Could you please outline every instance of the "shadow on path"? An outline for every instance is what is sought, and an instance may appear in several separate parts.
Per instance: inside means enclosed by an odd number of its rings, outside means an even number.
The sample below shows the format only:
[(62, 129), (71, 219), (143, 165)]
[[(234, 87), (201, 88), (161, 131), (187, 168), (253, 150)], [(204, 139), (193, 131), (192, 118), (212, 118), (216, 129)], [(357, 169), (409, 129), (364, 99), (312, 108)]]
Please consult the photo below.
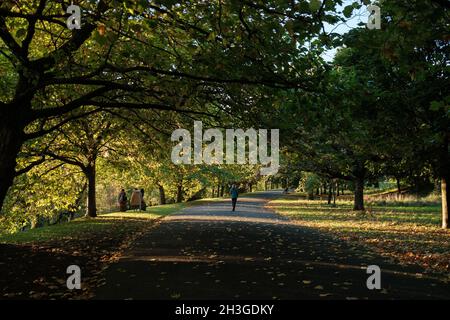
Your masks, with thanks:
[[(286, 218), (264, 208), (266, 202), (280, 195), (280, 192), (262, 192), (243, 197), (238, 200), (237, 211), (232, 212), (230, 201), (216, 202), (187, 208), (179, 213), (167, 217), (149, 233), (140, 238), (131, 249), (116, 263), (110, 265), (105, 274), (106, 284), (96, 291), (96, 299), (357, 299), (419, 299), (448, 298), (449, 286), (437, 280), (415, 275), (422, 270), (392, 264), (381, 257), (351, 243), (336, 240), (316, 230), (295, 225)], [(366, 284), (367, 276), (366, 267), (373, 264), (380, 266), (382, 273), (382, 290), (368, 290)]]

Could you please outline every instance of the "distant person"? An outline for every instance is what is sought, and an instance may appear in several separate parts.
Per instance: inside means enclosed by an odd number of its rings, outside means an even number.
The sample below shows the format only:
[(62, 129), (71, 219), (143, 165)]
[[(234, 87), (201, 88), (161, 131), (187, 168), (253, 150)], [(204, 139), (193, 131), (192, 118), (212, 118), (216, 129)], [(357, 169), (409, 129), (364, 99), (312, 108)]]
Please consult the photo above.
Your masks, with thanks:
[(235, 211), (236, 203), (237, 203), (238, 193), (238, 189), (236, 185), (234, 183), (230, 189), (230, 193), (232, 202), (232, 211)]
[(130, 208), (136, 210), (134, 209), (139, 209), (141, 208), (142, 200), (142, 195), (140, 190), (136, 189), (135, 188), (132, 192), (130, 199)]
[(141, 194), (141, 205), (140, 209), (143, 211), (146, 211), (146, 204), (144, 200), (144, 190), (143, 188), (140, 190)]
[(123, 188), (119, 194), (118, 199), (118, 200), (120, 211), (125, 212), (127, 208), (127, 197), (124, 189)]

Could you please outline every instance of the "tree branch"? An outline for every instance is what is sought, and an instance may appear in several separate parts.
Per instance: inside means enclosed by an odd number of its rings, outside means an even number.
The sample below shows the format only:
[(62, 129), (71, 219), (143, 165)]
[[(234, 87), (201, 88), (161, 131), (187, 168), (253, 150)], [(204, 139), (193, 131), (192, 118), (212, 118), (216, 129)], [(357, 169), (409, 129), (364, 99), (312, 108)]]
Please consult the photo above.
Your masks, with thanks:
[(126, 73), (137, 71), (148, 72), (154, 75), (165, 75), (173, 77), (184, 78), (200, 81), (215, 83), (232, 84), (264, 85), (269, 87), (278, 88), (298, 88), (307, 89), (304, 84), (296, 81), (283, 80), (279, 82), (277, 82), (272, 79), (264, 79), (254, 80), (243, 77), (242, 78), (230, 79), (210, 77), (200, 76), (178, 71), (171, 71), (158, 69), (153, 67), (143, 66), (139, 66), (124, 68), (122, 68), (108, 64), (107, 68), (117, 72)]
[(55, 125), (47, 129), (44, 129), (30, 133), (25, 134), (26, 139), (33, 139), (44, 135), (52, 132), (60, 128), (66, 124), (77, 119), (83, 118), (91, 114), (97, 113), (101, 111), (101, 109), (97, 109), (77, 115), (70, 117), (67, 118)]
[(62, 161), (62, 162), (76, 166), (82, 169), (83, 173), (86, 169), (86, 166), (81, 162), (74, 159), (62, 156), (57, 154), (50, 151), (44, 151), (44, 154), (47, 155), (56, 160)]
[(42, 156), (41, 158), (35, 161), (30, 163), (30, 164), (23, 168), (19, 170), (16, 170), (15, 174), (15, 178), (16, 177), (23, 174), (28, 172), (36, 166), (37, 166), (45, 162), (46, 160), (45, 156)]
[(4, 17), (0, 15), (0, 37), (3, 41), (8, 47), (16, 58), (23, 63), (27, 63), (27, 58), (19, 44), (17, 43), (13, 37), (9, 32)]
[(46, 4), (46, 0), (40, 0), (38, 7), (35, 14), (29, 19), (28, 20), (28, 25), (27, 34), (25, 38), (22, 42), (22, 49), (25, 55), (28, 56), (28, 54), (29, 46), (32, 40), (35, 33), (35, 29), (37, 20), (38, 20), (37, 16), (42, 15), (42, 13), (44, 9)]
[(88, 105), (87, 101), (94, 98), (99, 96), (111, 90), (116, 89), (113, 87), (108, 88), (104, 87), (100, 87), (68, 103), (63, 106), (43, 109), (37, 110), (33, 110), (29, 113), (28, 117), (31, 121), (36, 120), (41, 118), (45, 118), (59, 116), (63, 115), (69, 112), (73, 111), (82, 106)]

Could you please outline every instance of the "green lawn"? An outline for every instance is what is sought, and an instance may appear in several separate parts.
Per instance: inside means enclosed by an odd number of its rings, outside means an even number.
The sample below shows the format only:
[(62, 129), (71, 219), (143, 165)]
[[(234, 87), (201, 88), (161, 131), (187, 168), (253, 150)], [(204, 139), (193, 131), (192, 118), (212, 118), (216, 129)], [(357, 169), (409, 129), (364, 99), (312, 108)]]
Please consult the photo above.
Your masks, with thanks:
[(33, 229), (23, 232), (19, 232), (12, 234), (0, 234), (0, 243), (33, 243), (33, 244), (61, 239), (70, 239), (83, 237), (95, 233), (101, 234), (107, 232), (113, 229), (117, 232), (130, 232), (129, 225), (136, 222), (140, 222), (150, 221), (179, 211), (188, 206), (203, 204), (211, 202), (218, 202), (228, 200), (228, 196), (219, 198), (207, 198), (190, 202), (170, 204), (147, 207), (145, 212), (132, 210), (125, 212), (118, 212), (101, 214), (96, 218), (89, 218), (85, 217), (76, 219), (70, 222)]
[(97, 218), (89, 218), (85, 217), (76, 219), (70, 222), (28, 230), (28, 231), (11, 234), (0, 234), (0, 243), (36, 243), (52, 241), (60, 239), (72, 239), (83, 238), (94, 233), (102, 234), (103, 233), (108, 233), (113, 229), (117, 232), (129, 232), (131, 225), (136, 223), (150, 221), (173, 213), (185, 207), (187, 203), (178, 203), (159, 206), (148, 207), (146, 212), (132, 211), (108, 213), (99, 215)]
[[(17, 297), (30, 296), (34, 298), (48, 298), (55, 297), (69, 299), (86, 299), (92, 296), (92, 289), (97, 287), (99, 282), (103, 281), (101, 271), (108, 265), (119, 257), (122, 253), (134, 243), (136, 238), (150, 231), (158, 223), (158, 219), (183, 209), (188, 204), (180, 203), (149, 207), (146, 212), (131, 211), (102, 214), (95, 218), (81, 218), (65, 223), (30, 230), (13, 234), (6, 234), (0, 235), (0, 261), (8, 261), (4, 264), (0, 264), (0, 272), (9, 276), (0, 279), (0, 297), (13, 298)], [(74, 263), (83, 267), (84, 281), (83, 290), (77, 290), (67, 291), (61, 278), (61, 272)]]
[(441, 216), (439, 203), (420, 206), (409, 203), (388, 203), (381, 205), (367, 201), (365, 213), (353, 211), (351, 201), (338, 201), (335, 208), (323, 200), (307, 200), (300, 194), (291, 194), (270, 202), (269, 206), (279, 213), (288, 217), (301, 226), (318, 229), (331, 235), (347, 241), (355, 241), (383, 255), (402, 262), (419, 264), (431, 271), (448, 272), (450, 259), (450, 231), (440, 229)]

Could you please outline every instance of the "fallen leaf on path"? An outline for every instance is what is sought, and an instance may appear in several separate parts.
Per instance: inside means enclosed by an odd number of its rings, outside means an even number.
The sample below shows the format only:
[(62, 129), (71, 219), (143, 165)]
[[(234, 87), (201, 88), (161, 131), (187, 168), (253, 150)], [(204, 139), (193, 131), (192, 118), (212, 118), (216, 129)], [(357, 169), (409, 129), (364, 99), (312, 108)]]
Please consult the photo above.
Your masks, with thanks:
[(323, 286), (319, 285), (318, 285), (314, 287), (314, 289), (318, 290), (322, 290), (325, 288)]
[(318, 296), (323, 297), (328, 297), (333, 295), (330, 293), (323, 293), (325, 294), (321, 294)]

